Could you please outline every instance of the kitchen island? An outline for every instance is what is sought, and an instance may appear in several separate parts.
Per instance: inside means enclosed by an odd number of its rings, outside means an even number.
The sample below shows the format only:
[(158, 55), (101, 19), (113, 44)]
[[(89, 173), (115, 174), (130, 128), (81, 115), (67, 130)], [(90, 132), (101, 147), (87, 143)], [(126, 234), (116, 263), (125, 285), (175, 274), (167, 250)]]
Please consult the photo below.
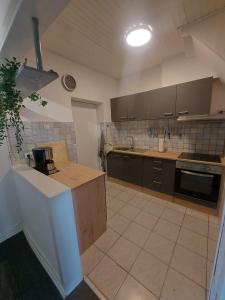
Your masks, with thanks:
[(106, 218), (107, 220), (106, 206), (105, 173), (98, 170), (91, 169), (91, 168), (70, 162), (56, 162), (56, 166), (59, 170), (59, 172), (48, 176), (71, 189), (74, 209), (80, 253), (81, 254), (95, 242), (106, 230)]

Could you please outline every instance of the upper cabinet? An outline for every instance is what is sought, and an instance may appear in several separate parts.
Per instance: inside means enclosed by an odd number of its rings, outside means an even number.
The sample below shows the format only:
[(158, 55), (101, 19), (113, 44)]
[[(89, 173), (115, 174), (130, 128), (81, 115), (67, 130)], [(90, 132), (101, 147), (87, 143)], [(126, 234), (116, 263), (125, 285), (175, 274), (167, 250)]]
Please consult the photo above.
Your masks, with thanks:
[(124, 96), (111, 99), (111, 116), (113, 122), (132, 120), (159, 119), (177, 117), (185, 115), (192, 115), (207, 114), (210, 112), (210, 108), (212, 91), (212, 85), (213, 77), (198, 80), (152, 90), (131, 95)]
[(177, 89), (176, 112), (176, 116), (191, 115), (198, 115), (207, 114), (210, 112), (210, 108), (212, 91), (212, 87), (213, 77), (208, 77), (210, 78), (205, 78), (198, 80), (193, 81), (180, 84), (177, 85)]
[(148, 119), (159, 119), (166, 118), (170, 117), (170, 118), (175, 116), (175, 112), (176, 94), (176, 85), (153, 90), (146, 92), (149, 101), (148, 108)]

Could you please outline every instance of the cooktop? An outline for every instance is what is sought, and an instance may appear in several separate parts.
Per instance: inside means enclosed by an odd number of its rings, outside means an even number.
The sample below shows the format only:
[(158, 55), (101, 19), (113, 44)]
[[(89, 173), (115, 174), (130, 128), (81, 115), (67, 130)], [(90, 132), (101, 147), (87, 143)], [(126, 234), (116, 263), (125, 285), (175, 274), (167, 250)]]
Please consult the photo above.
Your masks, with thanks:
[(219, 155), (204, 154), (200, 153), (192, 153), (182, 152), (179, 156), (178, 158), (185, 159), (195, 160), (202, 161), (211, 162), (215, 162), (219, 163), (221, 162), (220, 159)]

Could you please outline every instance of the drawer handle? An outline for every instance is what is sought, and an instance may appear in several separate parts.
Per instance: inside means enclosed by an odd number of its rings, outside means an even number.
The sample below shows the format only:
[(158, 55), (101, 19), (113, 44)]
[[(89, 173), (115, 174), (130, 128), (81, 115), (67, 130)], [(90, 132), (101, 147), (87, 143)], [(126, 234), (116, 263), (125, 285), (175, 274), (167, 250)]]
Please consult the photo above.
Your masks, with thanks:
[(131, 120), (135, 120), (137, 118), (133, 116), (132, 116), (127, 119)]
[(123, 116), (121, 116), (120, 119), (127, 119), (127, 117)]
[(153, 183), (161, 185), (162, 183), (159, 181), (157, 181), (153, 180)]
[(157, 160), (153, 161), (153, 163), (163, 164), (162, 163), (161, 161), (155, 161)]
[(189, 114), (189, 111), (181, 111), (177, 113), (180, 115), (185, 115)]
[(164, 116), (168, 117), (169, 116), (173, 116), (173, 113), (171, 112), (166, 112), (165, 111)]
[(154, 167), (154, 170), (161, 171), (162, 171), (162, 168), (160, 168)]

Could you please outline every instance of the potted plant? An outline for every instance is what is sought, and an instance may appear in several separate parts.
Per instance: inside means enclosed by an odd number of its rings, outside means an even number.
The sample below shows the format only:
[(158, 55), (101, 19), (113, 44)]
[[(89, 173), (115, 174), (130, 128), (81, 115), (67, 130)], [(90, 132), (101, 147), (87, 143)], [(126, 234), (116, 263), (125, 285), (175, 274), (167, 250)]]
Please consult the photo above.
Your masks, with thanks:
[[(7, 133), (8, 129), (13, 128), (15, 132), (16, 144), (18, 154), (22, 149), (23, 138), (22, 137), (22, 133), (24, 129), (23, 123), (21, 119), (20, 112), (21, 108), (25, 107), (23, 103), (23, 98), (21, 94), (21, 91), (16, 88), (16, 78), (17, 72), (21, 64), (14, 56), (12, 60), (5, 59), (5, 63), (1, 64), (0, 69), (0, 147), (3, 143), (4, 139), (8, 137)], [(42, 100), (40, 95), (36, 93), (32, 93), (28, 98), (32, 101), (39, 101), (41, 106), (46, 106), (48, 101)]]

